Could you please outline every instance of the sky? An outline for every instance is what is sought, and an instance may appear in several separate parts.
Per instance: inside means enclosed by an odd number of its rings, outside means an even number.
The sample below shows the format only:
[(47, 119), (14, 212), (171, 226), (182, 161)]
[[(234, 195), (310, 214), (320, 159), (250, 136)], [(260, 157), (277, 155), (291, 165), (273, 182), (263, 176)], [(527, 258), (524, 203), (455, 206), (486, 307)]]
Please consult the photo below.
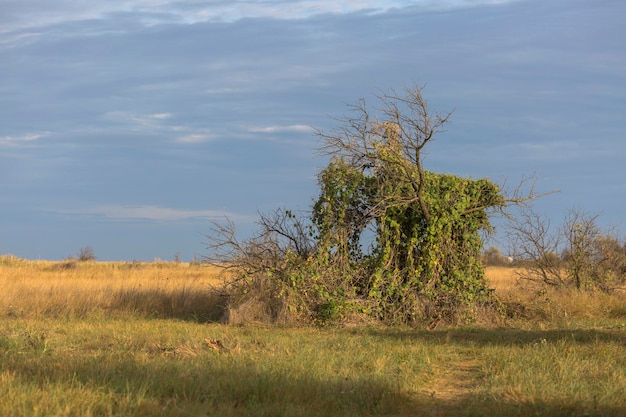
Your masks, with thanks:
[(242, 239), (253, 232), (258, 215), (283, 207), (306, 214), (318, 192), (317, 173), (328, 162), (316, 152), (320, 145), (315, 129), (332, 130), (359, 98), (375, 106), (374, 93), (420, 84), (431, 107), (441, 112), (454, 111), (451, 121), (426, 150), (425, 169), (478, 178), (488, 177), (507, 188), (534, 174), (537, 192), (560, 191), (535, 201), (535, 209), (557, 224), (571, 207), (599, 215), (600, 224), (626, 231), (626, 1), (620, 0), (280, 0), (134, 0), (98, 1), (0, 0), (0, 253), (33, 259), (63, 259), (90, 245), (99, 260), (190, 260), (205, 255), (212, 221), (233, 220)]

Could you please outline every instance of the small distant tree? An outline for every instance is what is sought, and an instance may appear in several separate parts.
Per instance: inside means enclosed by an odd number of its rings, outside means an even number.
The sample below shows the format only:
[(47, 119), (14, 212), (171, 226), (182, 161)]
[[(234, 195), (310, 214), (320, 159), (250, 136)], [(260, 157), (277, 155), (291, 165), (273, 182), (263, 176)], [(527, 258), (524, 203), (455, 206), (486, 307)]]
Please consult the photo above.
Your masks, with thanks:
[(566, 217), (562, 228), (562, 232), (565, 238), (565, 246), (562, 257), (566, 268), (567, 277), (577, 289), (599, 289), (608, 293), (626, 282), (626, 253), (624, 245), (620, 244), (617, 238), (602, 230), (597, 223), (598, 215), (592, 215), (579, 209), (574, 208), (569, 211)]
[(566, 279), (561, 260), (558, 254), (561, 249), (563, 238), (561, 234), (555, 231), (549, 220), (543, 217), (528, 207), (520, 207), (519, 213), (515, 218), (511, 218), (507, 232), (509, 243), (514, 257), (522, 262), (525, 268), (518, 272), (521, 278), (533, 281), (539, 281), (551, 286), (560, 286), (565, 285)]
[(96, 259), (95, 253), (92, 247), (90, 246), (86, 246), (80, 248), (77, 256), (78, 260), (82, 262), (91, 261), (95, 261)]

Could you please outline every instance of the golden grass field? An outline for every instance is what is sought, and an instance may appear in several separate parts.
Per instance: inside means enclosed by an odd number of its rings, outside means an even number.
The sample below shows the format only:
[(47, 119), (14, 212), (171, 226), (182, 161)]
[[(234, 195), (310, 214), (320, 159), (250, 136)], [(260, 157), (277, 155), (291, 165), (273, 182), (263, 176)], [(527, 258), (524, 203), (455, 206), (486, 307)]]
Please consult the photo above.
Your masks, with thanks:
[(117, 262), (29, 261), (5, 256), (0, 260), (0, 416), (117, 416), (316, 416), (502, 416), (623, 417), (626, 413), (626, 301), (622, 294), (606, 294), (547, 289), (519, 281), (514, 268), (487, 268), (489, 282), (501, 299), (519, 313), (504, 322), (426, 330), (370, 325), (358, 327), (287, 327), (252, 324), (234, 326), (209, 322), (218, 316), (215, 288), (223, 284), (218, 269), (204, 264)]
[(88, 314), (114, 314), (116, 310), (150, 316), (182, 318), (194, 313), (205, 315), (211, 313), (211, 306), (206, 303), (210, 299), (209, 288), (220, 286), (223, 282), (218, 268), (203, 264), (164, 262), (122, 262), (28, 261), (4, 257), (4, 262), (0, 261), (0, 284), (2, 288), (0, 295), (0, 314), (18, 316), (84, 316)]

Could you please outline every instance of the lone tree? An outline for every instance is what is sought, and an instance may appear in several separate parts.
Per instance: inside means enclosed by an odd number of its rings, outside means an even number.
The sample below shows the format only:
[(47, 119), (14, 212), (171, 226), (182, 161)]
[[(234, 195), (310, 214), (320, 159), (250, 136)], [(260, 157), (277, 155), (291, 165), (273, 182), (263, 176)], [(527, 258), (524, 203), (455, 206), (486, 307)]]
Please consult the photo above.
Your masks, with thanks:
[[(363, 100), (352, 107), (354, 117), (346, 118), (340, 127), (330, 132), (318, 132), (324, 140), (322, 152), (332, 157), (330, 165), (320, 173), (321, 194), (314, 207), (313, 220), (318, 231), (318, 250), (331, 258), (334, 263), (347, 266), (363, 278), (356, 283), (357, 294), (374, 302), (374, 315), (390, 321), (412, 322), (420, 318), (439, 319), (461, 314), (471, 314), (471, 307), (476, 303), (488, 301), (490, 297), (480, 260), (483, 244), (480, 231), (491, 232), (488, 214), (509, 204), (522, 202), (533, 197), (532, 193), (522, 197), (517, 193), (508, 199), (497, 185), (487, 179), (472, 179), (426, 171), (423, 165), (423, 149), (443, 130), (451, 115), (433, 112), (422, 95), (423, 86), (404, 89), (403, 95), (392, 92), (377, 96), (380, 104), (375, 116)], [(362, 246), (364, 232), (369, 229), (374, 233), (374, 241), (364, 253)]]
[[(423, 149), (443, 130), (451, 115), (433, 112), (422, 95), (423, 86), (407, 87), (401, 96), (393, 91), (377, 96), (379, 107), (370, 109), (362, 99), (351, 107), (352, 116), (339, 120), (339, 127), (329, 132), (317, 131), (322, 140), (321, 153), (330, 157), (330, 163), (319, 174), (320, 193), (313, 206), (308, 235), (304, 232), (303, 221), (288, 211), (262, 217), (260, 235), (243, 244), (234, 241), (231, 230), (217, 228), (222, 239), (213, 240), (213, 248), (229, 247), (229, 257), (216, 258), (239, 271), (239, 283), (264, 282), (272, 289), (271, 300), (288, 299), (286, 311), (297, 311), (314, 320), (327, 321), (356, 310), (386, 322), (410, 324), (428, 322), (472, 320), (475, 305), (494, 302), (486, 283), (481, 262), (482, 232), (490, 232), (489, 214), (513, 203), (520, 203), (534, 197), (532, 190), (523, 197), (517, 191), (510, 198), (489, 179), (473, 179), (426, 171), (423, 165)], [(259, 268), (260, 265), (274, 265), (271, 269)], [(263, 257), (271, 253), (272, 263)], [(243, 291), (250, 293), (249, 284)]]

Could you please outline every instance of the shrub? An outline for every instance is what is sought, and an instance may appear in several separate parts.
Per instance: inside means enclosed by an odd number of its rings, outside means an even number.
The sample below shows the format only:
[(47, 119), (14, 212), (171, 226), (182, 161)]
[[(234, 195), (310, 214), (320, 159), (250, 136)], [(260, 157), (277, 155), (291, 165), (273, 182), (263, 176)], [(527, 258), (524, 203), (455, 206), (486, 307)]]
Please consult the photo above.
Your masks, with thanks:
[(93, 249), (90, 245), (85, 247), (80, 248), (77, 256), (78, 260), (82, 262), (91, 261), (95, 261), (96, 257)]

